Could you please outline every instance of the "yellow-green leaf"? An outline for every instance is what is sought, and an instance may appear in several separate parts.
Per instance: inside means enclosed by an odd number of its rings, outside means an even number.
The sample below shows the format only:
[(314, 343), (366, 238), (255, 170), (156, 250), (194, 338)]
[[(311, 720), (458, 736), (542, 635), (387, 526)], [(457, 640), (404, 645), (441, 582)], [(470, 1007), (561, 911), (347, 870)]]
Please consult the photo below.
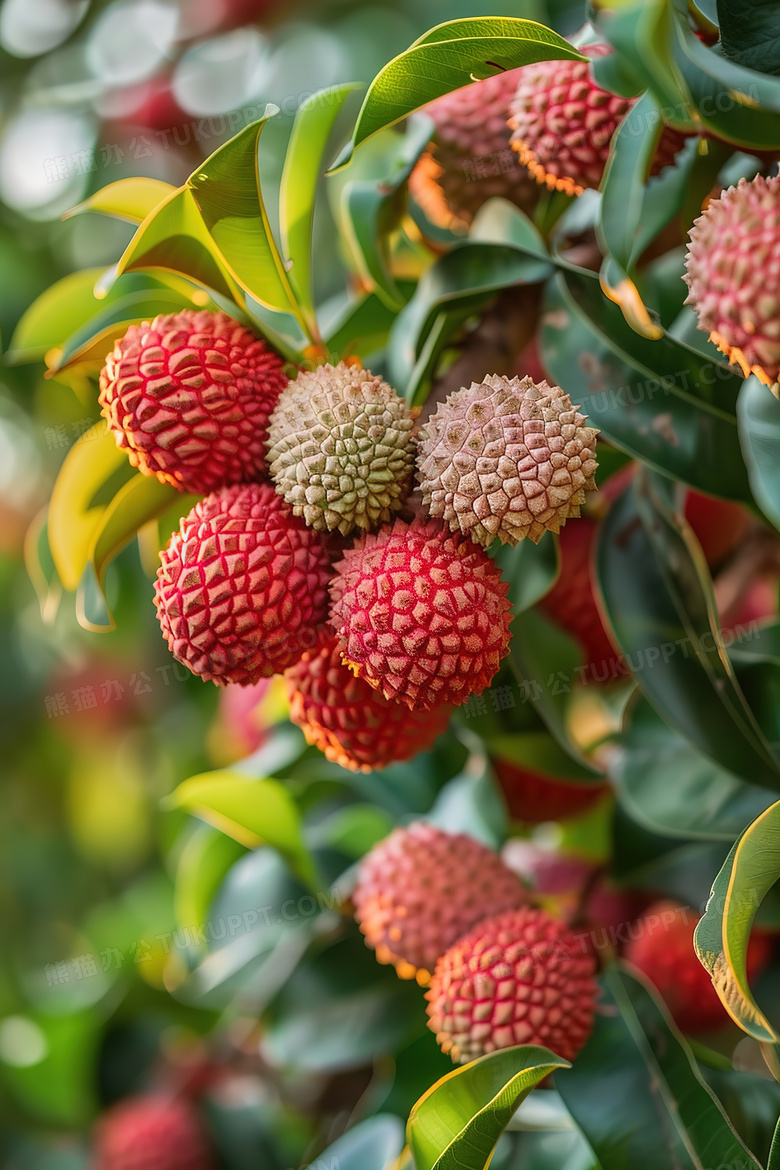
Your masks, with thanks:
[(164, 200), (174, 193), (176, 189), (172, 184), (142, 175), (122, 179), (107, 185), (67, 212), (63, 218), (68, 218), (89, 211), (95, 212), (134, 223), (139, 224)]
[(248, 848), (255, 848), (264, 843), (276, 848), (286, 856), (296, 874), (311, 887), (317, 887), (317, 878), (314, 864), (302, 838), (300, 814), (291, 796), (282, 783), (272, 779), (252, 779), (233, 771), (222, 770), (195, 776), (181, 784), (166, 800), (166, 807), (186, 809)]
[(749, 986), (747, 974), (747, 953), (752, 924), (761, 902), (780, 876), (780, 801), (764, 811), (743, 833), (735, 844), (713, 884), (706, 911), (695, 930), (694, 943), (698, 957), (710, 974), (716, 991), (727, 1011), (743, 1030), (760, 1042), (769, 1045), (780, 1044), (780, 1036), (756, 1003)]
[(430, 1088), (412, 1108), (407, 1127), (407, 1140), (414, 1156), (416, 1170), (485, 1170), (497, 1142), (517, 1107), (533, 1088), (555, 1069), (570, 1067), (569, 1063), (544, 1048), (536, 1046), (518, 1046), (497, 1051), (450, 1072)]

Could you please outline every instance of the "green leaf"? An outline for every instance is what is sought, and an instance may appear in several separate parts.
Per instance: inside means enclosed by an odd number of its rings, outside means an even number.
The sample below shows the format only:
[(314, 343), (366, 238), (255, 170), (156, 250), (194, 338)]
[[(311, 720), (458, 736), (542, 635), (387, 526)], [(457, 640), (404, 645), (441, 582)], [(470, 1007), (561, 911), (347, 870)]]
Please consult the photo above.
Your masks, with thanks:
[(318, 1164), (325, 1168), (336, 1170), (392, 1170), (404, 1146), (402, 1122), (396, 1116), (379, 1114), (366, 1120), (350, 1129), (320, 1155), (312, 1165), (312, 1170), (319, 1170)]
[(99, 493), (121, 471), (127, 479), (134, 473), (124, 451), (117, 447), (114, 437), (102, 421), (86, 432), (70, 449), (63, 463), (51, 494), (48, 522), (49, 545), (56, 569), (64, 588), (69, 591), (76, 590), (89, 560), (96, 531), (106, 505), (94, 502)]
[(174, 893), (176, 919), (180, 925), (191, 926), (199, 925), (207, 921), (212, 903), (219, 888), (230, 868), (244, 853), (244, 847), (230, 837), (204, 824), (195, 829), (182, 849), (177, 860)]
[(713, 1167), (731, 1166), (746, 1170), (762, 1169), (735, 1133), (713, 1093), (705, 1083), (689, 1049), (651, 989), (627, 972), (612, 967), (603, 976), (604, 993), (591, 1037), (571, 1069), (556, 1076), (556, 1086), (604, 1170), (655, 1170), (673, 1166), (677, 1170), (708, 1170)]
[[(646, 699), (637, 691), (627, 706), (622, 729), (609, 758), (609, 775), (618, 787), (619, 798), (632, 817), (652, 831), (671, 837), (730, 841), (772, 801), (767, 790), (750, 785), (719, 766), (695, 748), (676, 731), (665, 723)], [(669, 776), (674, 776), (674, 783), (669, 783)]]
[(780, 76), (780, 26), (777, 4), (772, 0), (718, 0), (717, 9), (722, 51), (727, 58), (747, 68), (776, 76)]
[(549, 261), (532, 258), (507, 245), (464, 241), (439, 258), (423, 275), (412, 298), (398, 316), (392, 329), (388, 349), (390, 381), (412, 406), (425, 401), (430, 376), (440, 353), (459, 326), (497, 293), (511, 285), (538, 282), (550, 273)]
[(663, 122), (658, 104), (652, 95), (647, 92), (642, 95), (622, 122), (611, 143), (610, 152), (601, 185), (602, 194), (598, 229), (602, 250), (609, 252), (624, 269), (630, 269), (643, 209), (647, 178), (663, 127)]
[[(178, 502), (181, 516), (185, 516), (200, 497), (180, 492), (170, 484), (164, 484), (151, 476), (136, 474), (126, 483), (102, 511), (93, 531), (86, 569), (90, 570), (89, 582), (80, 581), (77, 614), (82, 627), (98, 632), (113, 629), (115, 625), (105, 600), (105, 576), (110, 563), (144, 525), (164, 514), (170, 507)], [(98, 589), (107, 619), (95, 620), (89, 618), (86, 589)]]
[(694, 746), (726, 770), (748, 781), (777, 791), (780, 787), (780, 769), (743, 695), (722, 642), (709, 573), (698, 543), (670, 502), (666, 482), (646, 475), (636, 478), (630, 490), (613, 505), (601, 527), (597, 553), (598, 581), (607, 615), (628, 666), (639, 687), (662, 718)]
[(767, 1165), (767, 1170), (780, 1170), (780, 1118), (776, 1127)]
[(166, 798), (165, 807), (181, 808), (197, 816), (248, 848), (254, 848), (263, 843), (276, 847), (289, 861), (295, 873), (310, 886), (317, 887), (317, 877), (313, 862), (303, 842), (299, 811), (284, 785), (273, 779), (251, 779), (234, 772), (223, 770), (195, 776), (184, 782)]
[(556, 59), (586, 60), (573, 46), (555, 33), (534, 21), (511, 18), (487, 17), (455, 20), (437, 26), (382, 69), (370, 86), (357, 120), (351, 146), (339, 159), (337, 165), (345, 165), (355, 148), (378, 131), (394, 124), (436, 98), (468, 84), (473, 80), (537, 61)]
[(504, 580), (509, 582), (508, 597), (512, 604), (514, 615), (529, 609), (549, 591), (559, 574), (560, 562), (557, 543), (550, 534), (545, 534), (539, 542), (535, 544), (529, 540), (521, 541), (514, 547), (495, 541), (488, 552), (500, 569)]
[(518, 1046), (500, 1050), (477, 1059), (449, 1073), (431, 1087), (415, 1105), (408, 1120), (407, 1140), (415, 1160), (416, 1170), (485, 1170), (497, 1142), (517, 1107), (533, 1088), (553, 1071), (570, 1067), (568, 1063), (544, 1048), (535, 1046)]
[(750, 375), (741, 389), (737, 405), (737, 415), (742, 452), (747, 466), (751, 489), (757, 502), (776, 528), (780, 529), (780, 403), (755, 375)]
[(478, 748), (468, 759), (464, 771), (447, 782), (440, 791), (425, 819), (449, 833), (463, 833), (473, 837), (494, 850), (499, 850), (507, 838), (509, 826), (505, 804), (499, 794), (486, 753), (477, 739)]
[(780, 1036), (762, 1012), (751, 993), (747, 977), (746, 960), (751, 927), (760, 904), (780, 876), (780, 801), (764, 811), (742, 834), (735, 844), (714, 882), (706, 911), (696, 928), (694, 942), (698, 957), (712, 977), (714, 987), (728, 1013), (743, 1030), (760, 1042), (770, 1045), (780, 1044)]
[[(395, 311), (387, 306), (375, 293), (368, 293), (356, 300), (349, 302), (328, 332), (325, 343), (328, 351), (338, 358), (355, 354), (364, 357), (384, 347), (396, 315)], [(411, 286), (407, 283), (403, 289), (407, 300)]]
[(25, 535), (24, 550), (25, 567), (33, 585), (39, 603), (42, 621), (48, 625), (54, 623), (62, 595), (62, 588), (51, 552), (48, 537), (48, 507), (44, 507), (34, 517)]
[(540, 716), (562, 749), (579, 765), (593, 775), (601, 774), (586, 759), (571, 737), (568, 727), (568, 712), (572, 686), (576, 683), (578, 668), (582, 665), (580, 650), (569, 636), (534, 609), (514, 615), (511, 628), (510, 665), (523, 691), (524, 699), (535, 702)]
[(594, 782), (594, 772), (580, 764), (561, 748), (556, 739), (544, 730), (508, 734), (490, 734), (485, 737), (485, 747), (491, 757), (508, 761), (555, 778), (572, 781)]
[(144, 176), (133, 176), (106, 185), (64, 215), (64, 219), (89, 211), (121, 219), (131, 223), (139, 224), (165, 199), (174, 193), (176, 188), (167, 182)]
[(397, 311), (406, 301), (390, 271), (390, 236), (398, 227), (406, 207), (405, 184), (431, 136), (432, 125), (427, 118), (411, 121), (407, 134), (393, 136), (393, 145), (382, 157), (382, 175), (376, 178), (356, 178), (345, 181), (341, 194), (340, 218), (345, 241), (361, 280), (390, 308)]
[(395, 825), (393, 819), (383, 810), (372, 804), (354, 804), (338, 810), (327, 817), (310, 833), (308, 838), (311, 844), (318, 846), (324, 845), (340, 852), (356, 860), (362, 857), (375, 845), (389, 835)]
[(625, 322), (621, 310), (607, 299), (592, 280), (568, 272), (559, 274), (547, 285), (541, 334), (542, 360), (547, 370), (613, 444), (646, 464), (705, 493), (742, 501), (752, 500), (746, 469), (740, 452), (735, 410), (741, 380), (729, 369), (666, 335), (656, 342), (641, 337)]
[(280, 233), (283, 252), (290, 262), (289, 281), (306, 322), (310, 336), (318, 336), (312, 288), (311, 248), (316, 190), (324, 151), (334, 123), (347, 97), (359, 87), (359, 83), (350, 83), (318, 91), (301, 104), (296, 114), (283, 168), (280, 191)]

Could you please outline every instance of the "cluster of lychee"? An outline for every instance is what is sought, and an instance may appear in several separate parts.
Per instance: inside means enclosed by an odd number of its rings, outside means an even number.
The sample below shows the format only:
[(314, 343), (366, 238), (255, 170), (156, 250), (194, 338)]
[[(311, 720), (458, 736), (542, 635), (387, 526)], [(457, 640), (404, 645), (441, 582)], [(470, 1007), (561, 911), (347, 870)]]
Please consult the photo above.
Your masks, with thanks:
[[(351, 768), (369, 769), (418, 754), (445, 728), (451, 709), (489, 686), (510, 644), (508, 586), (485, 548), (495, 539), (511, 544), (559, 531), (594, 487), (596, 434), (561, 388), (527, 378), (490, 376), (451, 395), (423, 425), (394, 388), (355, 361), (291, 371), (259, 336), (222, 313), (186, 310), (132, 327), (116, 344), (101, 374), (101, 406), (115, 437), (141, 472), (205, 497), (192, 508), (163, 551), (155, 589), (159, 624), (174, 656), (206, 681), (247, 686), (287, 671), (293, 718), (330, 759)], [(409, 499), (416, 467), (419, 497)]]
[[(479, 81), (436, 100), (425, 108), (436, 128), (431, 144), (410, 177), (410, 191), (432, 224), (455, 230), (468, 228), (482, 204), (498, 194), (526, 211), (534, 210), (534, 183), (575, 196), (601, 185), (614, 134), (637, 100), (609, 93), (596, 83), (589, 61), (554, 60), (535, 63)], [(686, 264), (690, 303), (697, 313), (699, 326), (744, 375), (753, 374), (770, 387), (779, 383), (780, 370), (780, 176), (745, 179), (710, 200), (691, 231)], [(659, 136), (650, 169), (650, 176), (673, 164), (687, 137), (680, 132), (666, 125)], [(593, 43), (580, 48), (592, 61), (611, 52), (607, 44)]]

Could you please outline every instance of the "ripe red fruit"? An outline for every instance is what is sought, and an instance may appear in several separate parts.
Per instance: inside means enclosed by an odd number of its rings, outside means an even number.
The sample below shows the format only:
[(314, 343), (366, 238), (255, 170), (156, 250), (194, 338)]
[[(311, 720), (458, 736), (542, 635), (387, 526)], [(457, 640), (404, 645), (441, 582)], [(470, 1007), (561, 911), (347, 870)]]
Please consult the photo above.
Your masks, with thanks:
[(780, 377), (780, 338), (777, 331), (777, 319), (780, 306), (780, 175), (768, 178), (758, 175), (749, 182), (743, 179), (711, 201), (691, 229), (686, 263), (689, 294), (686, 302), (697, 311), (699, 326), (732, 363), (738, 364), (746, 376), (751, 373), (770, 386)]
[(112, 1107), (98, 1120), (94, 1140), (94, 1170), (209, 1170), (213, 1163), (208, 1144), (196, 1112), (186, 1101), (150, 1095), (129, 1098)]
[(565, 925), (542, 910), (527, 905), (484, 920), (449, 949), (438, 962), (427, 996), (429, 1025), (443, 1051), (462, 1064), (493, 1051), (519, 1044), (543, 1045), (566, 1060), (573, 1060), (585, 1043), (592, 1027), (597, 990), (594, 959)]
[(297, 518), (268, 484), (246, 484), (222, 489), (196, 504), (162, 552), (155, 589), (157, 611), (163, 633), (174, 656), (196, 674), (222, 685), (229, 683), (252, 684), (295, 663), (318, 639), (318, 628), (326, 619), (326, 586), (329, 573), (328, 558), (320, 537)]
[(438, 707), (429, 712), (411, 712), (402, 703), (390, 702), (362, 679), (356, 677), (342, 662), (338, 639), (332, 636), (324, 638), (316, 649), (306, 652), (299, 662), (286, 671), (289, 687), (291, 720), (303, 729), (307, 742), (319, 748), (329, 760), (351, 770), (367, 772), (385, 767), (392, 762), (410, 759), (431, 747), (438, 736), (447, 729), (451, 707)]
[(582, 648), (587, 666), (585, 677), (590, 681), (603, 682), (625, 673), (618, 650), (613, 646), (597, 605), (591, 571), (591, 562), (598, 529), (596, 521), (588, 517), (582, 517), (574, 523), (566, 526), (559, 535), (559, 545), (561, 564), (558, 580), (539, 605), (542, 611), (575, 638)]
[(264, 454), (267, 422), (279, 395), (288, 380), (281, 357), (252, 332), (220, 312), (185, 310), (131, 327), (108, 356), (100, 377), (100, 405), (119, 447), (126, 449), (131, 463), (142, 471), (187, 492), (206, 493), (224, 485), (258, 478), (265, 470)]
[[(714, 988), (709, 973), (699, 961), (694, 950), (693, 935), (700, 916), (693, 910), (671, 900), (661, 900), (652, 904), (632, 928), (630, 939), (624, 953), (625, 959), (639, 969), (655, 986), (665, 1001), (671, 1014), (682, 1031), (693, 1033), (721, 1028), (728, 1022), (729, 1017)], [(749, 944), (747, 959), (748, 977), (753, 978), (765, 966), (769, 957), (770, 943), (766, 934), (754, 931)]]
[(473, 83), (445, 95), (428, 104), (423, 112), (435, 122), (434, 141), (417, 163), (409, 179), (409, 191), (431, 222), (454, 231), (466, 231), (481, 206), (491, 197), (501, 196), (530, 211), (538, 198), (538, 188), (510, 149), (507, 119), (509, 105), (518, 84), (519, 70), (510, 70)]
[(447, 703), (462, 705), (471, 694), (480, 694), (489, 685), (509, 647), (510, 602), (498, 569), (484, 551), (467, 538), (450, 532), (442, 522), (415, 519), (409, 526), (400, 520), (374, 534), (365, 535), (338, 563), (331, 587), (333, 625), (339, 637), (344, 662), (391, 701), (400, 701), (412, 710), (425, 710)]
[(504, 794), (511, 817), (527, 824), (536, 824), (576, 817), (594, 806), (609, 789), (609, 785), (571, 782), (501, 759), (495, 759), (493, 766)]
[(396, 830), (371, 850), (361, 862), (357, 886), (353, 895), (355, 915), (368, 946), (375, 950), (379, 962), (393, 964), (401, 978), (416, 977), (419, 983), (427, 983), (439, 957), (461, 936), (485, 916), (521, 906), (526, 898), (520, 882), (496, 854), (475, 839), (462, 834), (448, 834), (423, 821)]
[[(519, 84), (510, 107), (511, 144), (536, 180), (551, 188), (578, 195), (586, 188), (599, 188), (609, 153), (611, 141), (620, 123), (629, 112), (635, 100), (610, 94), (595, 83), (589, 64), (570, 60), (552, 60), (534, 63), (519, 69)], [(668, 127), (661, 136), (651, 171), (653, 175), (674, 161), (674, 157), (684, 144), (684, 136)], [(594, 44), (581, 47), (580, 52), (592, 58), (607, 55), (612, 51), (606, 44)]]

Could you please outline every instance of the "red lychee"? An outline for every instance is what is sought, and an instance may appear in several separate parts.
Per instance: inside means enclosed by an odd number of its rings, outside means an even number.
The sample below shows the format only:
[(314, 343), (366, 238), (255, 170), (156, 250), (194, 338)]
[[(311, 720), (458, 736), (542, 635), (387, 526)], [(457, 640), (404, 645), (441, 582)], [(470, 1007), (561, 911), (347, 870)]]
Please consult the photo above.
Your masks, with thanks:
[(127, 1098), (108, 1110), (97, 1123), (94, 1140), (94, 1170), (209, 1170), (213, 1163), (208, 1143), (195, 1110), (185, 1100), (150, 1095)]
[(265, 470), (265, 439), (269, 416), (288, 378), (281, 359), (262, 339), (221, 312), (184, 310), (130, 327), (124, 337), (117, 341), (100, 375), (100, 404), (118, 445), (127, 451), (131, 463), (141, 471), (186, 492), (206, 493), (224, 485), (257, 479)]
[(447, 729), (451, 707), (440, 707), (427, 712), (411, 711), (403, 704), (386, 700), (381, 693), (356, 676), (342, 663), (338, 638), (331, 636), (323, 639), (315, 650), (307, 651), (298, 662), (286, 672), (289, 688), (291, 720), (303, 729), (307, 742), (319, 748), (329, 760), (351, 770), (367, 772), (385, 767), (394, 761), (407, 760), (430, 748), (438, 736)]
[(594, 977), (595, 961), (571, 931), (544, 911), (527, 905), (484, 920), (461, 939), (439, 959), (427, 994), (429, 1025), (443, 1051), (461, 1064), (501, 1048), (522, 1044), (542, 1045), (566, 1060), (573, 1060), (584, 1045), (592, 1026), (597, 989)]
[(344, 554), (331, 585), (333, 626), (340, 639), (343, 661), (390, 701), (400, 701), (412, 710), (425, 710), (447, 703), (462, 705), (471, 694), (480, 694), (489, 685), (509, 647), (510, 604), (506, 596), (508, 589), (492, 559), (468, 538), (450, 532), (442, 522), (415, 520), (409, 525), (400, 520), (374, 534), (366, 535)]
[[(652, 904), (631, 929), (631, 936), (624, 953), (626, 960), (640, 970), (655, 986), (665, 1001), (671, 1014), (682, 1031), (694, 1033), (721, 1028), (728, 1023), (729, 1017), (714, 988), (709, 973), (700, 962), (694, 950), (693, 935), (700, 916), (696, 911), (670, 900), (662, 900)], [(747, 959), (748, 977), (753, 978), (765, 966), (769, 958), (770, 942), (766, 934), (754, 930), (749, 945)]]
[(367, 941), (381, 963), (392, 963), (401, 978), (417, 978), (419, 983), (427, 983), (439, 957), (461, 936), (485, 916), (521, 906), (526, 899), (520, 881), (492, 850), (465, 834), (450, 834), (424, 822), (416, 822), (397, 830), (371, 850), (361, 862), (357, 886), (354, 893), (355, 916)]
[(576, 817), (594, 806), (610, 790), (607, 784), (570, 782), (503, 759), (495, 759), (493, 765), (512, 817), (527, 824), (537, 824), (549, 821), (558, 821)]
[(224, 488), (196, 504), (162, 552), (155, 589), (157, 611), (163, 633), (174, 656), (196, 674), (222, 685), (229, 683), (252, 684), (295, 663), (305, 651), (315, 645), (327, 613), (328, 558), (320, 537), (297, 518), (268, 484), (246, 484)]

